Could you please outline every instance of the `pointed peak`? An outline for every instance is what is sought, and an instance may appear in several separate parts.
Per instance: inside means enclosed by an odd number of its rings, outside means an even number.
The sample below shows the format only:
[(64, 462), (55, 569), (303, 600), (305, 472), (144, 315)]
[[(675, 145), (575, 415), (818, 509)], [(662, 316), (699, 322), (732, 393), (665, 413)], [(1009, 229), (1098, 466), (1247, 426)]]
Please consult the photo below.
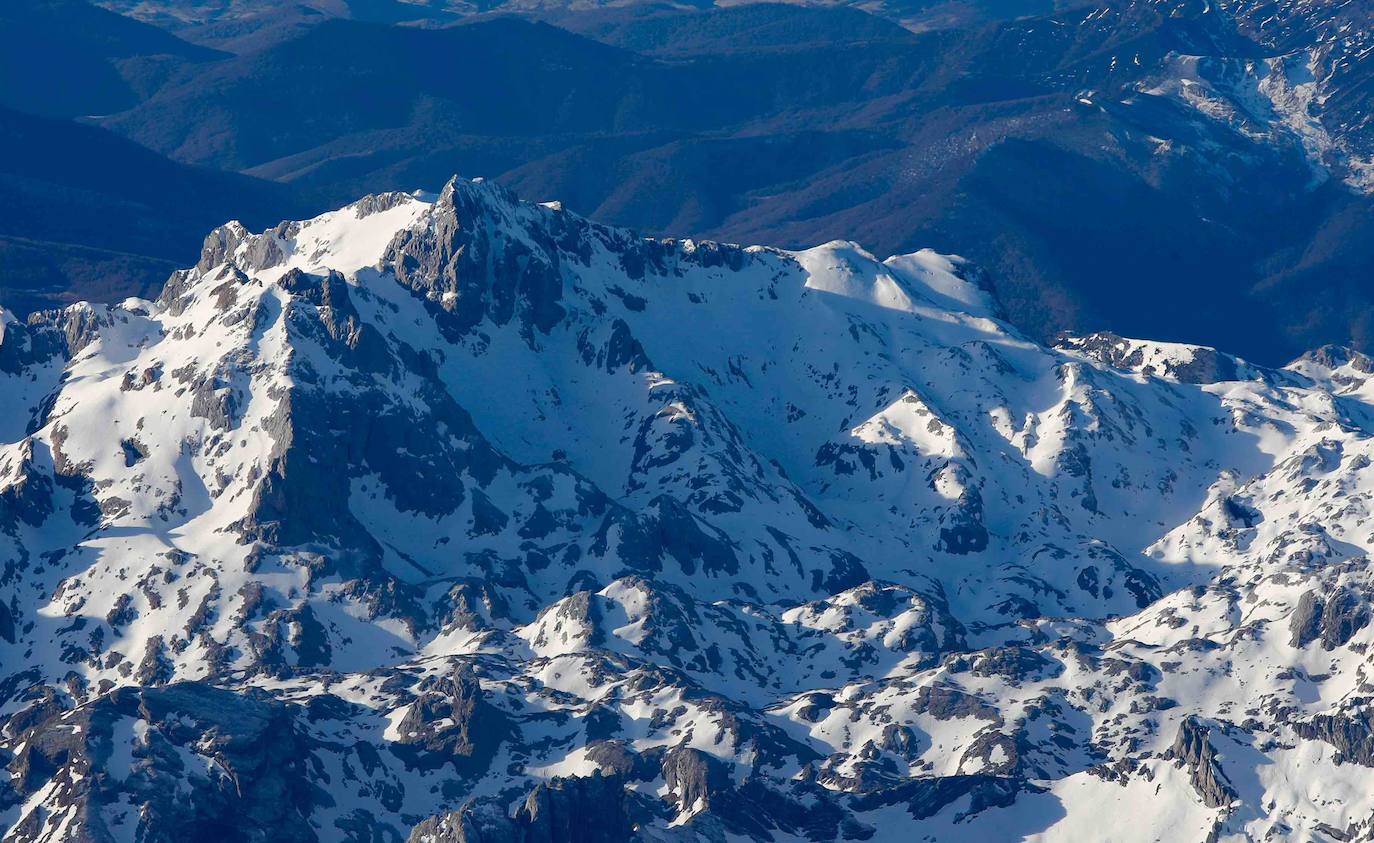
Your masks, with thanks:
[(480, 177), (469, 179), (454, 175), (446, 183), (442, 189), (435, 204), (440, 208), (456, 207), (461, 204), (486, 204), (494, 201), (504, 205), (516, 205), (522, 202), (515, 193), (493, 181)]

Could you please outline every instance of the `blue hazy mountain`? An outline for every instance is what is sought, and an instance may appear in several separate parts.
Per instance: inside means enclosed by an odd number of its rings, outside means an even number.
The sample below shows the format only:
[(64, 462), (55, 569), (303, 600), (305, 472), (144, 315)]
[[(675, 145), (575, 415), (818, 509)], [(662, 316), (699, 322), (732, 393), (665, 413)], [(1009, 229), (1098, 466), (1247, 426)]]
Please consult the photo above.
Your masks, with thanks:
[(177, 163), (101, 128), (0, 108), (0, 275), (0, 297), (10, 309), (24, 311), (82, 299), (117, 300), (128, 295), (155, 293), (173, 270), (197, 253), (206, 228), (230, 218), (242, 218), (254, 225), (266, 225), (304, 207), (290, 187), (236, 174)]

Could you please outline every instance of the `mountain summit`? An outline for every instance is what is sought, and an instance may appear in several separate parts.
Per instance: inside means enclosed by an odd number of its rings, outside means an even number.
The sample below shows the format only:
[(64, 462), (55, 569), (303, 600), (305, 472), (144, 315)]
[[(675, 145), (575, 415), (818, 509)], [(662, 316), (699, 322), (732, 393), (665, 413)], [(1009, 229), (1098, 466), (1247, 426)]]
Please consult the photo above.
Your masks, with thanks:
[(1104, 812), (1132, 811), (1120, 840), (1355, 837), (1370, 831), (1374, 749), (1366, 707), (1374, 360), (1330, 346), (1273, 370), (1206, 348), (1093, 335), (1042, 347), (1009, 328), (983, 274), (963, 260), (927, 251), (880, 260), (849, 241), (798, 251), (639, 237), (479, 181), (453, 180), (437, 195), (389, 193), (256, 234), (233, 222), (210, 233), (197, 266), (174, 273), (159, 298), (0, 318), (0, 744), (12, 776), (0, 794), (6, 841), (236, 839), (465, 841), (1079, 839), (1100, 838)]

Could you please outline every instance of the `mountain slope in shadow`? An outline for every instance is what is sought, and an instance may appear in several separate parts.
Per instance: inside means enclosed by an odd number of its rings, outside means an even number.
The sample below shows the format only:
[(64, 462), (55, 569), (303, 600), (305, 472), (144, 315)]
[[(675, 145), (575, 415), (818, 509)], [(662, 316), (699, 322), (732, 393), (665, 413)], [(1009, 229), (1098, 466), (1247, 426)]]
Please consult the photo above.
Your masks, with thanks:
[(171, 270), (195, 259), (206, 229), (236, 217), (258, 226), (270, 224), (305, 207), (288, 186), (177, 163), (100, 128), (0, 108), (0, 299), (9, 309), (21, 312), (83, 299), (116, 300), (128, 295), (154, 295)]

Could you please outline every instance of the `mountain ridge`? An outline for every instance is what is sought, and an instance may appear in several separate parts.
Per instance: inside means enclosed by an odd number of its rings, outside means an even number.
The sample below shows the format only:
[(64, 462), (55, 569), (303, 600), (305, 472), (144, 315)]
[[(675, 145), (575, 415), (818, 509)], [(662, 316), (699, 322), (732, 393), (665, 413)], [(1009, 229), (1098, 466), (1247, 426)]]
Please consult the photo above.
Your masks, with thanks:
[(1335, 342), (1363, 348), (1369, 339), (1367, 292), (1357, 281), (1370, 264), (1365, 229), (1371, 198), (1359, 188), (1366, 133), (1357, 109), (1365, 87), (1357, 58), (1369, 28), (1356, 11), (1331, 4), (1279, 10), (1283, 37), (1256, 28), (1264, 10), (1252, 4), (1138, 0), (916, 34), (852, 9), (757, 6), (700, 10), (641, 8), (531, 13), (572, 31), (542, 29), (527, 19), (473, 15), (456, 27), (428, 30), (336, 20), (269, 48), (203, 68), (103, 123), (166, 154), (288, 182), (332, 207), (362, 194), (441, 182), (453, 170), (489, 175), (526, 196), (556, 197), (589, 216), (655, 234), (678, 233), (799, 248), (842, 236), (888, 254), (930, 246), (967, 255), (989, 269), (1013, 321), (1044, 342), (1060, 331), (1104, 331), (1225, 347), (1272, 366), (1311, 346)]
[(1123, 837), (1361, 834), (1374, 810), (1366, 795), (1315, 801), (1292, 782), (1362, 782), (1374, 762), (1360, 736), (1363, 651), (1372, 633), (1368, 565), (1374, 362), (1352, 351), (1325, 347), (1274, 370), (1204, 348), (1099, 335), (1041, 347), (1007, 325), (973, 266), (927, 250), (882, 261), (845, 240), (801, 251), (639, 237), (483, 182), (453, 181), (438, 194), (385, 194), (256, 234), (232, 222), (207, 237), (197, 266), (174, 273), (159, 298), (0, 318), (0, 387), (15, 400), (0, 420), (0, 548), (13, 561), (0, 576), (0, 739), (13, 775), (0, 795), (7, 840), (180, 839), (191, 833), (292, 840), (659, 839), (908, 839), (1032, 834), (1082, 840), (1107, 808), (1142, 812)]

